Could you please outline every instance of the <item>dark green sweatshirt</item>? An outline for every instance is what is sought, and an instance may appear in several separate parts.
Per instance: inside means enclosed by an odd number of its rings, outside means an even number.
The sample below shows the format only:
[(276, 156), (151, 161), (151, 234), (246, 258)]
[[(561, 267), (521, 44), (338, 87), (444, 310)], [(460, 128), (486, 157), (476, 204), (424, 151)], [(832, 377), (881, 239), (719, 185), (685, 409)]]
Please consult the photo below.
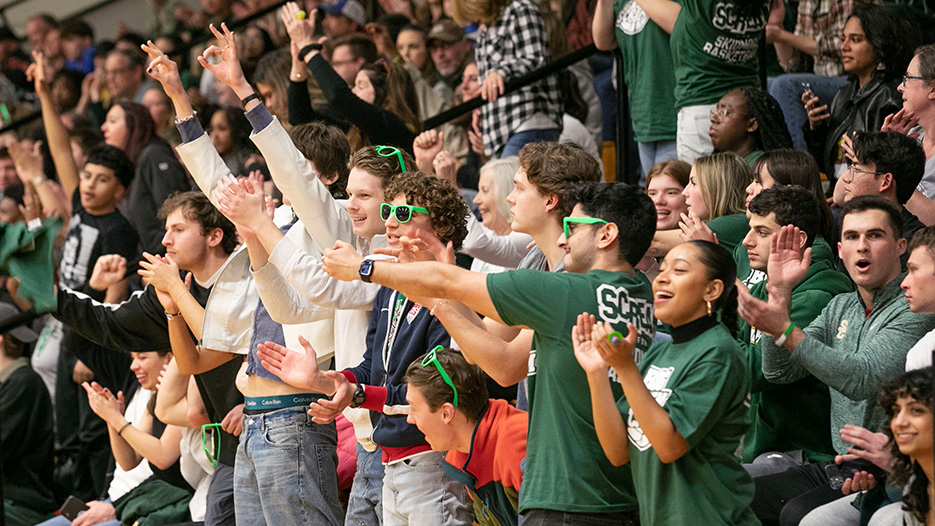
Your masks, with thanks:
[[(746, 352), (752, 376), (750, 408), (751, 414), (751, 426), (744, 438), (742, 456), (745, 463), (751, 462), (759, 455), (766, 452), (802, 450), (806, 459), (811, 462), (830, 459), (834, 452), (829, 434), (830, 416), (830, 397), (828, 387), (810, 374), (789, 384), (771, 383), (764, 378), (761, 363), (760, 333), (741, 319), (739, 335), (741, 346)], [(817, 238), (812, 248), (812, 262), (804, 278), (792, 291), (790, 318), (798, 327), (807, 327), (835, 295), (851, 291), (852, 287), (849, 278), (835, 269), (830, 246), (821, 238)], [(750, 294), (759, 299), (767, 301), (766, 280), (751, 285)]]

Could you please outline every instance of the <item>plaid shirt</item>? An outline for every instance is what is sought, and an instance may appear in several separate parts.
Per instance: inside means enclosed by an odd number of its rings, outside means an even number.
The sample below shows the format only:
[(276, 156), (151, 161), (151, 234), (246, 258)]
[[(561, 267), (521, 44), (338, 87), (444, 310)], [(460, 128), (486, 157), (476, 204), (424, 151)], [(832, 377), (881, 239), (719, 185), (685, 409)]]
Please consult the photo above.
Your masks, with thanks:
[[(543, 66), (549, 59), (548, 40), (544, 22), (533, 0), (513, 0), (505, 9), (496, 23), (488, 27), (479, 29), (475, 51), (475, 57), (481, 83), (492, 72), (501, 73), (505, 83)], [(544, 114), (558, 129), (562, 127), (562, 107), (557, 78), (553, 75), (534, 84), (502, 97), (481, 107), (482, 129), (486, 155), (492, 155), (501, 149), (515, 130), (536, 113)]]
[[(817, 55), (814, 59), (814, 73), (823, 76), (837, 76), (845, 74), (841, 60), (841, 53), (840, 49), (843, 42), (842, 35), (847, 21), (854, 7), (854, 0), (800, 0), (798, 10), (797, 21), (794, 34), (815, 39), (817, 47)], [(796, 56), (802, 55), (797, 49)]]

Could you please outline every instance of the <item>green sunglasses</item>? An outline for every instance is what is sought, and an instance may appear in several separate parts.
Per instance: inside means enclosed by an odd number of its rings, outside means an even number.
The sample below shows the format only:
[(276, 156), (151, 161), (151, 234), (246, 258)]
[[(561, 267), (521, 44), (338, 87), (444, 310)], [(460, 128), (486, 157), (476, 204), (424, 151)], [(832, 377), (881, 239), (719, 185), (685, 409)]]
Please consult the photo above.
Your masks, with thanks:
[(220, 432), (221, 424), (217, 423), (204, 424), (201, 428), (201, 432), (202, 446), (212, 467), (217, 467), (220, 450)]
[(380, 209), (381, 219), (384, 221), (388, 220), (391, 215), (394, 215), (396, 220), (401, 224), (407, 223), (411, 220), (413, 212), (419, 212), (429, 214), (429, 212), (426, 208), (409, 205), (392, 205), (388, 203), (382, 203)]
[(421, 363), (424, 368), (434, 363), (442, 378), (445, 383), (452, 388), (454, 394), (453, 399), (454, 408), (458, 406), (458, 393), (456, 387), (447, 373), (439, 363), (437, 357), (437, 351), (441, 350), (445, 347), (439, 344), (429, 352), (424, 358)]
[(569, 217), (565, 217), (563, 220), (564, 237), (567, 239), (571, 237), (571, 233), (570, 224), (574, 223), (579, 224), (586, 224), (590, 225), (601, 224), (607, 224), (608, 222), (604, 220), (596, 218), (587, 218)]
[(381, 145), (377, 145), (379, 146), (374, 146), (374, 151), (382, 157), (388, 157), (397, 156), (401, 171), (401, 173), (406, 173), (406, 168), (401, 151), (396, 147)]

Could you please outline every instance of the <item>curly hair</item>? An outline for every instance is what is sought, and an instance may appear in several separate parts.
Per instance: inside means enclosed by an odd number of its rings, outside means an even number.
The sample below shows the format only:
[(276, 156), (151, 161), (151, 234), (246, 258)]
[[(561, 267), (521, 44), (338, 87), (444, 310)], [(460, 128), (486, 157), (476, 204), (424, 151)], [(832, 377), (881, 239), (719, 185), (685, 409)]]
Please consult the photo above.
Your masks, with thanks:
[(895, 442), (891, 426), (895, 414), (894, 407), (899, 398), (909, 397), (924, 403), (930, 411), (935, 411), (935, 394), (932, 389), (932, 367), (910, 371), (892, 380), (881, 387), (877, 400), (878, 405), (886, 412), (886, 418), (882, 431), (888, 437), (891, 448), (891, 453), (896, 462), (893, 468), (893, 477), (889, 482), (909, 485), (908, 492), (902, 497), (903, 509), (924, 524), (930, 506), (928, 492), (928, 487), (930, 483), (918, 463), (902, 453)]
[(745, 87), (739, 90), (746, 99), (747, 115), (755, 119), (757, 123), (757, 127), (753, 134), (754, 141), (758, 148), (767, 151), (785, 148), (793, 148), (792, 140), (786, 124), (782, 109), (777, 101), (766, 91), (758, 88)]
[(404, 195), (408, 204), (425, 207), (428, 211), (435, 235), (444, 243), (452, 242), (455, 250), (460, 248), (467, 234), (467, 224), (466, 220), (469, 210), (456, 187), (448, 181), (420, 172), (406, 172), (389, 184), (384, 191), (385, 201), (389, 202), (399, 195)]
[(917, 25), (906, 17), (903, 10), (896, 7), (863, 4), (855, 7), (851, 16), (859, 20), (867, 40), (871, 46), (878, 65), (876, 74), (885, 82), (895, 79), (904, 74), (916, 47), (922, 42), (921, 33)]

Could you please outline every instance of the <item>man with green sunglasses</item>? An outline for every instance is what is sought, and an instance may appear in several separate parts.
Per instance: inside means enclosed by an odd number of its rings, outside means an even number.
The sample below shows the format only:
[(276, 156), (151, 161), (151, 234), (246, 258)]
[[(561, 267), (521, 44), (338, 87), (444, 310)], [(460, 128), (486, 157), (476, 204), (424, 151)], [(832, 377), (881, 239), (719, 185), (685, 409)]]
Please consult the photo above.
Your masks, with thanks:
[[(442, 262), (393, 263), (382, 261), (374, 263), (370, 280), (417, 297), (435, 296), (433, 312), (446, 325), (458, 326), (471, 311), (513, 327), (521, 326), (533, 329), (531, 352), (514, 356), (477, 350), (475, 341), (470, 359), (504, 386), (520, 380), (515, 361), (528, 375), (530, 417), (522, 500), (518, 503), (527, 524), (553, 524), (562, 517), (582, 520), (600, 513), (601, 519), (618, 524), (638, 524), (637, 503), (628, 466), (615, 467), (601, 454), (595, 432), (586, 376), (575, 359), (569, 331), (580, 313), (589, 312), (624, 332), (629, 324), (638, 328), (637, 358), (650, 346), (655, 332), (650, 285), (633, 270), (646, 251), (655, 232), (656, 212), (651, 200), (638, 188), (621, 183), (580, 183), (562, 197), (575, 204), (555, 242), (564, 253), (565, 273), (518, 270), (495, 274), (473, 273)], [(325, 271), (341, 280), (355, 277), (355, 261), (330, 253), (325, 262)], [(617, 398), (623, 393), (610, 370), (610, 386)], [(464, 394), (459, 388), (459, 405)]]

